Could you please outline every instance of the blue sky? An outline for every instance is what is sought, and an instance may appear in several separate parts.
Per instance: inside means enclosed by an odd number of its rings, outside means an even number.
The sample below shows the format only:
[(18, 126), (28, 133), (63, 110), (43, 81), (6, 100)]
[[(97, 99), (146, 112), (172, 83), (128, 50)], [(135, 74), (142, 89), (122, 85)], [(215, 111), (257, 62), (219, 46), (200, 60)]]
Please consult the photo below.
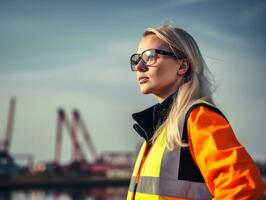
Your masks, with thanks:
[[(135, 150), (141, 141), (138, 135), (133, 131), (131, 115), (157, 102), (153, 96), (145, 96), (140, 93), (137, 82), (129, 67), (129, 57), (136, 49), (144, 28), (162, 25), (165, 21), (170, 21), (189, 32), (196, 40), (216, 81), (217, 90), (214, 95), (217, 104), (229, 119), (237, 137), (255, 159), (266, 159), (265, 136), (266, 99), (264, 78), (266, 74), (265, 61), (266, 30), (263, 21), (266, 16), (266, 1), (233, 0), (217, 1), (212, 0), (134, 1), (82, 1), (20, 0), (8, 1), (0, 0), (0, 132), (3, 137), (6, 126), (8, 103), (11, 96), (17, 96), (17, 108), (11, 149), (12, 153), (25, 153), (33, 154), (36, 160), (49, 160), (53, 159), (56, 124), (56, 109), (63, 106), (70, 116), (72, 108), (79, 109), (96, 145), (98, 152), (106, 150)], [(68, 136), (65, 131), (62, 157), (65, 162), (70, 159), (70, 144)]]

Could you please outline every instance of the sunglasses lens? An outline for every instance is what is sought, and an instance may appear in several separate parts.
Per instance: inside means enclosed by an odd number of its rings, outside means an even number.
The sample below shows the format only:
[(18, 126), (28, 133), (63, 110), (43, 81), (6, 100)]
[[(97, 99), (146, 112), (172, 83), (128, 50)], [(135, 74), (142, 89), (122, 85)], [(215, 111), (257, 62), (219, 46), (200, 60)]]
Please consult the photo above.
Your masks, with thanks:
[(151, 50), (148, 50), (144, 52), (143, 53), (142, 57), (144, 61), (147, 65), (152, 65), (155, 61), (155, 51)]
[(142, 59), (145, 64), (145, 66), (147, 65), (151, 65), (155, 63), (155, 54), (156, 54), (155, 50), (151, 49), (144, 51), (141, 55), (139, 54), (133, 54), (130, 59), (131, 69), (132, 71), (136, 71), (136, 66)]
[(135, 66), (138, 64), (141, 59), (140, 55), (138, 54), (133, 54), (131, 57), (131, 68), (134, 72), (135, 68)]

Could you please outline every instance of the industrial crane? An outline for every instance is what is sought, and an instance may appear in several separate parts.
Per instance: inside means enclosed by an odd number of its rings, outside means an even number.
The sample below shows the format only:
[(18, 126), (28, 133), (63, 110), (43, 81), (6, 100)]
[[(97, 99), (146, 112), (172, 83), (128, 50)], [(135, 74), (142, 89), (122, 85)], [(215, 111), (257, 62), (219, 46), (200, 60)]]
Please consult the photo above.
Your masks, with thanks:
[(96, 150), (92, 142), (88, 131), (78, 111), (78, 110), (75, 109), (72, 114), (72, 119), (71, 124), (69, 121), (67, 116), (62, 108), (60, 108), (59, 110), (58, 108), (57, 127), (56, 141), (55, 152), (55, 164), (59, 164), (61, 152), (62, 140), (62, 136), (63, 126), (64, 124), (70, 136), (72, 144), (72, 162), (81, 162), (86, 161), (86, 159), (83, 152), (81, 147), (78, 141), (77, 135), (77, 131), (80, 129), (82, 132), (86, 143), (88, 147), (92, 157), (92, 161), (94, 162), (96, 160), (97, 156)]
[[(72, 159), (70, 165), (69, 165), (71, 169), (79, 169), (85, 172), (89, 172), (93, 174), (104, 175), (112, 173), (116, 171), (125, 172), (130, 171), (135, 159), (135, 154), (128, 152), (105, 152), (100, 155), (97, 154), (96, 149), (93, 143), (89, 133), (84, 123), (80, 114), (77, 109), (73, 110), (72, 115), (71, 124), (67, 116), (62, 108), (58, 109), (56, 139), (55, 154), (55, 158), (54, 163), (59, 166), (60, 157), (61, 153), (62, 139), (63, 126), (65, 126), (69, 134), (71, 139), (72, 153)], [(91, 155), (91, 161), (87, 162), (80, 144), (78, 140), (78, 131), (81, 131), (83, 137), (87, 147)]]
[(13, 158), (10, 154), (9, 152), (11, 141), (12, 132), (13, 128), (14, 119), (15, 107), (15, 102), (16, 102), (15, 98), (11, 98), (9, 105), (9, 110), (8, 115), (7, 126), (4, 139), (1, 141), (0, 142), (0, 177), (7, 177), (17, 173), (18, 169), (17, 165), (15, 163)]

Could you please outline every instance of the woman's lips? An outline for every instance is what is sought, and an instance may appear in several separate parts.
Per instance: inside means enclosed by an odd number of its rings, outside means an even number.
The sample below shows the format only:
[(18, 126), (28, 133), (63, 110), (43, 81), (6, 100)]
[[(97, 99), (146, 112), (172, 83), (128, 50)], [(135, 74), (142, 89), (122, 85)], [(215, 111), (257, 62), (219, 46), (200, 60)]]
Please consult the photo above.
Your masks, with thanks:
[(145, 83), (150, 79), (147, 77), (140, 77), (139, 80), (140, 85), (141, 84)]

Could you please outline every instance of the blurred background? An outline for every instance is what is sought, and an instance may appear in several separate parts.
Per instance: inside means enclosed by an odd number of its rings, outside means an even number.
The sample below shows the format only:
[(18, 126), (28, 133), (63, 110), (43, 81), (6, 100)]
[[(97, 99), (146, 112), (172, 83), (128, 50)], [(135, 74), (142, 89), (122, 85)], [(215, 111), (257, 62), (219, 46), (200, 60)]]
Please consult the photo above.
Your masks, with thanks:
[[(189, 32), (196, 40), (215, 80), (216, 89), (214, 96), (215, 102), (228, 118), (238, 139), (246, 148), (254, 160), (262, 166), (266, 163), (265, 133), (266, 105), (265, 63), (266, 43), (266, 29), (263, 24), (266, 16), (266, 1), (232, 0), (219, 1), (215, 0), (177, 0), (117, 1), (53, 0), (0, 0), (0, 140), (4, 141), (8, 131), (12, 133), (7, 153), (13, 158), (20, 157), (16, 163), (23, 162), (35, 171), (48, 169), (48, 163), (52, 163), (53, 171), (59, 164), (69, 167), (71, 160), (80, 161), (97, 162), (98, 166), (87, 165), (89, 170), (107, 170), (117, 167), (117, 163), (106, 164), (102, 152), (109, 152), (105, 154), (110, 160), (110, 152), (114, 152), (114, 157), (121, 159), (125, 154), (129, 159), (138, 149), (142, 140), (132, 128), (133, 122), (130, 114), (140, 111), (158, 102), (154, 96), (141, 94), (134, 73), (130, 71), (129, 60), (130, 54), (135, 53), (144, 28), (158, 26), (170, 21)], [(85, 199), (90, 195), (98, 192), (76, 192), (70, 194), (66, 192), (29, 192), (21, 191), (4, 193), (3, 199)], [(73, 139), (66, 130), (67, 124), (63, 119), (68, 118), (71, 124), (73, 109), (77, 109), (81, 126), (86, 127), (77, 134), (83, 154), (73, 148)], [(124, 199), (127, 185), (124, 181), (117, 190), (108, 189), (109, 199)], [(15, 97), (13, 104), (14, 113), (10, 104), (11, 97)], [(93, 199), (107, 199), (96, 195)], [(62, 138), (58, 140), (55, 137), (61, 134)], [(55, 158), (57, 141), (57, 161)], [(13, 117), (13, 129), (10, 128)], [(62, 125), (63, 131), (58, 130)], [(62, 112), (57, 113), (60, 107)]]

